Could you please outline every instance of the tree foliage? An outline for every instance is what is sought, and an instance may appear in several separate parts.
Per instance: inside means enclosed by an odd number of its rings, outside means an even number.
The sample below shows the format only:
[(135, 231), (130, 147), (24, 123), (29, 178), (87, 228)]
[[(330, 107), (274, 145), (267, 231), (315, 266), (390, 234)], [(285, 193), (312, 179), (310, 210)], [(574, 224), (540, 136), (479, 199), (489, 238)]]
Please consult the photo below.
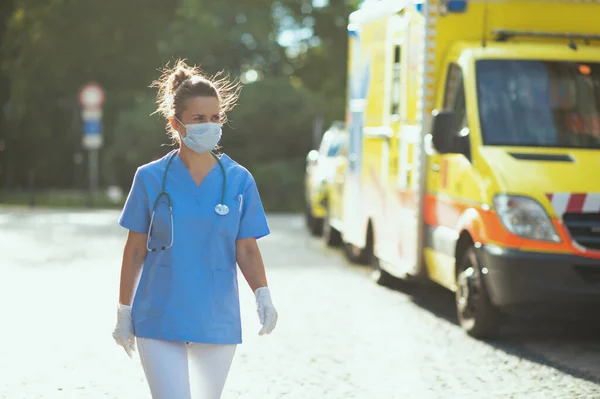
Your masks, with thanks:
[(301, 50), (293, 62), (295, 73), (306, 85), (309, 89), (317, 94), (325, 112), (326, 120), (330, 122), (337, 119), (343, 119), (345, 106), (347, 71), (347, 26), (349, 14), (358, 8), (360, 0), (329, 0), (325, 7), (313, 7), (311, 1), (301, 0), (283, 0), (283, 4), (299, 28), (305, 28), (312, 29), (313, 34), (303, 39), (299, 46)]
[[(101, 185), (117, 184), (127, 189), (136, 166), (154, 159), (169, 150), (169, 140), (164, 133), (165, 122), (152, 114), (155, 109), (155, 92), (147, 86), (160, 75), (158, 69), (167, 62), (183, 57), (211, 74), (223, 70), (236, 79), (249, 70), (256, 71), (259, 80), (244, 87), (239, 105), (232, 113), (222, 143), (224, 150), (251, 169), (268, 170), (267, 165), (301, 159), (310, 148), (313, 123), (316, 114), (325, 110), (328, 120), (344, 118), (346, 33), (345, 24), (354, 2), (334, 2), (326, 7), (307, 11), (303, 1), (285, 0), (84, 0), (4, 0), (0, 6), (0, 111), (4, 110), (0, 119), (0, 185), (10, 188), (25, 187), (30, 172), (35, 172), (38, 187), (74, 188), (84, 184), (72, 170), (86, 165), (73, 162), (77, 155), (86, 153), (81, 147), (81, 122), (78, 92), (90, 80), (98, 83), (105, 89), (106, 99), (103, 109), (103, 128), (104, 144), (101, 154)], [(302, 51), (291, 54), (276, 41), (282, 21), (275, 9), (282, 9), (302, 27), (312, 20), (313, 40), (305, 39)], [(294, 169), (299, 177), (303, 172), (302, 167)]]

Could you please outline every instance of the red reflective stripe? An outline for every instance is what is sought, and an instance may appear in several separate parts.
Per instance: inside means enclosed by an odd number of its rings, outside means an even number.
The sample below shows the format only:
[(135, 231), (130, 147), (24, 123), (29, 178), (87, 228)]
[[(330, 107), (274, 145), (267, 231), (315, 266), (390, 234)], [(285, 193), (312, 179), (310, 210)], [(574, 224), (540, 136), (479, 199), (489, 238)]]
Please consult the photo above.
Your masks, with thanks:
[(583, 211), (583, 207), (585, 202), (586, 196), (586, 194), (572, 194), (569, 199), (567, 207), (567, 212), (579, 213)]

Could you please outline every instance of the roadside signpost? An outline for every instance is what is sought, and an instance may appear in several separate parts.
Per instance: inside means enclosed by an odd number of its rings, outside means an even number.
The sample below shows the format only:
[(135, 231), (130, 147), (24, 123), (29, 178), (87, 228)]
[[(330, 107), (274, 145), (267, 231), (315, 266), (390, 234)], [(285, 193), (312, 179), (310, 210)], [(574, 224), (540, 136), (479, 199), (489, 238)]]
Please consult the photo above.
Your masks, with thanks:
[(81, 90), (79, 96), (79, 101), (82, 107), (83, 132), (82, 141), (82, 145), (88, 152), (89, 170), (89, 184), (90, 204), (98, 188), (98, 165), (99, 161), (98, 157), (98, 153), (103, 144), (102, 129), (102, 106), (104, 102), (104, 90), (97, 84), (92, 82), (85, 85)]

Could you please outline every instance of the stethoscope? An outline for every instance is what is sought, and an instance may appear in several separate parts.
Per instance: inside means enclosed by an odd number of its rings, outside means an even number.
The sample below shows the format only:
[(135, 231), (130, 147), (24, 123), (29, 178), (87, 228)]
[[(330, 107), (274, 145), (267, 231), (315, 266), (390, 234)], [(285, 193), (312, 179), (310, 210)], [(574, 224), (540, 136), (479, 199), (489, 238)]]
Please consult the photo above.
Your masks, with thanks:
[[(172, 247), (174, 239), (173, 216), (170, 194), (166, 190), (166, 185), (167, 175), (171, 162), (177, 151), (175, 150), (169, 155), (162, 179), (161, 191), (155, 200), (151, 217), (150, 225), (147, 240), (147, 251), (155, 252), (157, 248), (150, 248), (150, 244), (155, 213), (162, 197), (166, 198), (166, 202), (169, 209), (171, 236), (170, 242), (168, 246), (161, 246), (161, 250), (166, 250)], [(229, 207), (224, 204), (225, 200), (227, 182), (225, 170), (220, 158), (212, 151), (209, 153), (215, 158), (221, 169), (223, 177), (222, 194), (220, 203), (216, 205), (214, 209), (216, 214), (222, 216), (229, 214)]]

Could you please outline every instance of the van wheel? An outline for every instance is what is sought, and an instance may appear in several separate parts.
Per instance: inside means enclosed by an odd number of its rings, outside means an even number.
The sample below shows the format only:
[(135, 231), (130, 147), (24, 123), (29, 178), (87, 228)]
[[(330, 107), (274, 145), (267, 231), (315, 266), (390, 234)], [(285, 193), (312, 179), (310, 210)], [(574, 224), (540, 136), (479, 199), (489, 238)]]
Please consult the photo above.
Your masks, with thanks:
[(353, 264), (362, 265), (370, 265), (371, 259), (371, 249), (367, 247), (362, 249), (355, 246), (349, 243), (343, 243), (343, 248), (344, 254), (347, 260)]
[(374, 253), (373, 250), (371, 257), (370, 264), (372, 271), (371, 277), (377, 284), (383, 286), (390, 287), (397, 281), (394, 277), (380, 267), (380, 261)]
[(348, 261), (355, 264), (362, 265), (372, 265), (373, 245), (373, 235), (372, 228), (370, 225), (367, 231), (366, 242), (365, 248), (359, 248), (349, 243), (344, 243), (344, 254)]
[(323, 219), (317, 218), (312, 215), (312, 211), (310, 205), (306, 205), (305, 212), (305, 223), (311, 235), (316, 236), (321, 236), (323, 229)]
[(491, 338), (495, 336), (499, 333), (500, 323), (500, 313), (492, 304), (490, 300), (481, 275), (481, 265), (476, 255), (475, 247), (471, 246), (465, 252), (459, 265), (457, 279), (456, 302), (457, 314), (461, 327), (471, 336), (475, 338)]
[(339, 246), (342, 242), (342, 238), (340, 232), (331, 226), (329, 222), (329, 216), (327, 210), (325, 217), (323, 221), (323, 238), (326, 245), (331, 247), (335, 247)]

